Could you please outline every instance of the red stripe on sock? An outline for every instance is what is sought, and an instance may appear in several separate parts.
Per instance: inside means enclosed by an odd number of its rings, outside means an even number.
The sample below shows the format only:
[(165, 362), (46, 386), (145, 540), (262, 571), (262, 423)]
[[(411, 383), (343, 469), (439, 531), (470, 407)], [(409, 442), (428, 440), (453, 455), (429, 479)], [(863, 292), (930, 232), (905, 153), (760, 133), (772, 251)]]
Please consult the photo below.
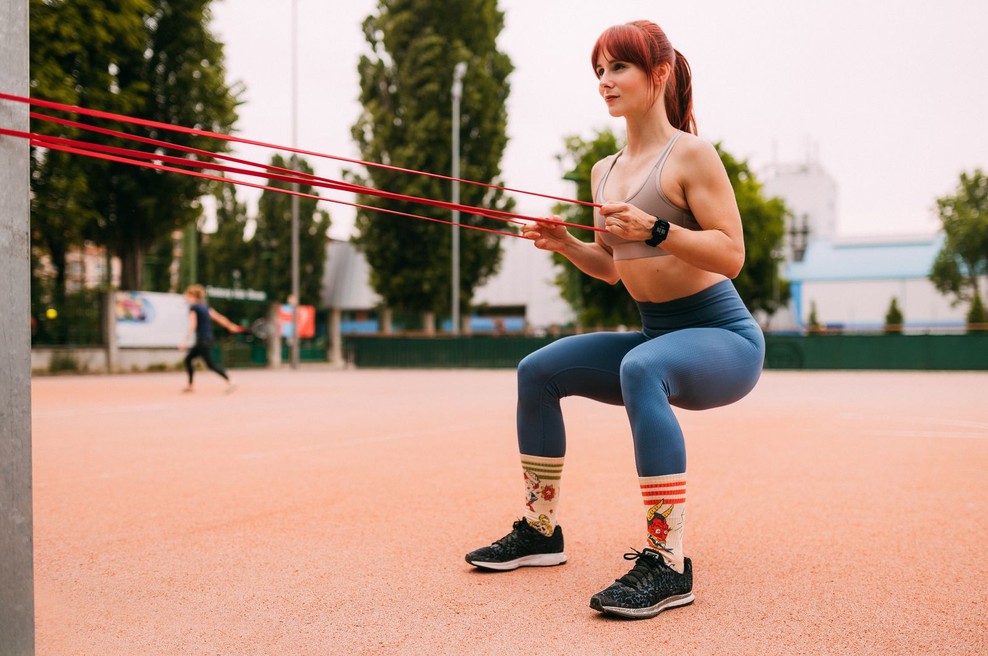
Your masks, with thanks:
[(679, 498), (671, 499), (660, 498), (656, 499), (651, 500), (645, 498), (644, 503), (645, 506), (650, 507), (655, 505), (660, 502), (666, 505), (670, 505), (681, 504), (686, 502), (686, 498)]

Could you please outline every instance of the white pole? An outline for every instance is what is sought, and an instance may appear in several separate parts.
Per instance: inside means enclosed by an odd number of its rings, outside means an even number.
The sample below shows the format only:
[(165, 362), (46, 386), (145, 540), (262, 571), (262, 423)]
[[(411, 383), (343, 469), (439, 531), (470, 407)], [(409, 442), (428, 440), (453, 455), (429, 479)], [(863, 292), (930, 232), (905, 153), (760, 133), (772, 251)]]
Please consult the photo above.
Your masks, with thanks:
[[(459, 204), (460, 200), (459, 178), (460, 174), (460, 108), (462, 93), (462, 80), (467, 68), (466, 62), (459, 62), (454, 69), (452, 89), (452, 162), (452, 203)], [(456, 209), (452, 209), (452, 254), (451, 331), (454, 336), (460, 334), (460, 212)]]
[[(299, 215), (299, 186), (296, 182), (291, 187), (297, 193), (291, 197), (291, 302), (293, 317), (293, 332), (291, 340), (291, 369), (297, 369), (299, 365), (300, 346), (299, 325), (300, 276)], [(292, 50), (292, 147), (297, 149), (298, 99), (297, 15), (297, 0), (292, 1), (292, 34), (291, 38)], [(292, 158), (292, 170), (298, 172), (298, 161), (297, 154), (293, 153)]]
[[(33, 549), (31, 390), (29, 189), (29, 145), (25, 139), (0, 136), (0, 305), (0, 351), (6, 359), (0, 370), (0, 533), (0, 651), (6, 656), (32, 656), (35, 652)], [(0, 90), (22, 96), (29, 96), (28, 0), (0, 0)], [(0, 125), (25, 132), (29, 130), (28, 105), (0, 100)]]

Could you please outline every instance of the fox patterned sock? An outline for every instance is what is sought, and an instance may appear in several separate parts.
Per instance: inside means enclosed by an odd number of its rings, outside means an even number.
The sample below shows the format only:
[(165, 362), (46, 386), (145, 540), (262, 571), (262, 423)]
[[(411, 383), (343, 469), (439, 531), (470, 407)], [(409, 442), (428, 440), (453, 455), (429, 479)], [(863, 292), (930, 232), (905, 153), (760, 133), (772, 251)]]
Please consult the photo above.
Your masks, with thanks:
[(684, 531), (686, 494), (686, 472), (678, 474), (639, 478), (641, 490), (646, 508), (647, 532), (646, 539), (649, 547), (659, 552), (671, 568), (682, 574), (684, 570), (683, 535)]
[(564, 459), (534, 456), (521, 454), (521, 459), (525, 484), (526, 506), (524, 516), (528, 524), (544, 535), (551, 536), (557, 526), (556, 507), (558, 502), (560, 478)]

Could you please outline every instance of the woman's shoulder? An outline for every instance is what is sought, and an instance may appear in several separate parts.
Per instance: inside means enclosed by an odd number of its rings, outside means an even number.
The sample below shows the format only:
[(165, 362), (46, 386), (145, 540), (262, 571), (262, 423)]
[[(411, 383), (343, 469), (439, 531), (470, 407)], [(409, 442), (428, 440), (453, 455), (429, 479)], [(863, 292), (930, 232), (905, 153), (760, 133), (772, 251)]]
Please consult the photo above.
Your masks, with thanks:
[(696, 156), (707, 156), (717, 153), (716, 147), (709, 141), (697, 135), (687, 132), (682, 132), (676, 147), (681, 153)]
[(609, 167), (614, 161), (623, 151), (623, 149), (611, 154), (606, 156), (596, 162), (592, 168), (592, 172), (596, 172), (601, 169)]
[(719, 168), (723, 167), (717, 147), (709, 141), (691, 133), (683, 132), (674, 150), (676, 156), (683, 168), (693, 172), (697, 169), (703, 169), (713, 166)]

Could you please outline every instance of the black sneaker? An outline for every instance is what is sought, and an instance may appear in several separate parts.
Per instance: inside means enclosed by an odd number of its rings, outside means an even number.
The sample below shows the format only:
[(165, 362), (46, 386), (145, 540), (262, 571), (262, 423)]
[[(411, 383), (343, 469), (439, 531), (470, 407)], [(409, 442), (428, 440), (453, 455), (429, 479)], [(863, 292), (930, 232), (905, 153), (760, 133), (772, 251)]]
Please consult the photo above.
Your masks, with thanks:
[(490, 545), (471, 552), (466, 555), (466, 562), (480, 568), (503, 571), (513, 570), (523, 566), (552, 566), (565, 563), (567, 558), (563, 551), (563, 536), (561, 527), (556, 526), (551, 537), (547, 537), (530, 526), (525, 519), (519, 519), (514, 523), (512, 532)]
[(690, 604), (695, 600), (692, 590), (692, 564), (689, 558), (685, 558), (684, 573), (680, 574), (668, 566), (658, 551), (647, 548), (642, 552), (625, 553), (625, 559), (637, 561), (631, 571), (606, 589), (592, 596), (589, 606), (598, 611), (628, 618), (641, 619), (650, 618), (667, 609)]

